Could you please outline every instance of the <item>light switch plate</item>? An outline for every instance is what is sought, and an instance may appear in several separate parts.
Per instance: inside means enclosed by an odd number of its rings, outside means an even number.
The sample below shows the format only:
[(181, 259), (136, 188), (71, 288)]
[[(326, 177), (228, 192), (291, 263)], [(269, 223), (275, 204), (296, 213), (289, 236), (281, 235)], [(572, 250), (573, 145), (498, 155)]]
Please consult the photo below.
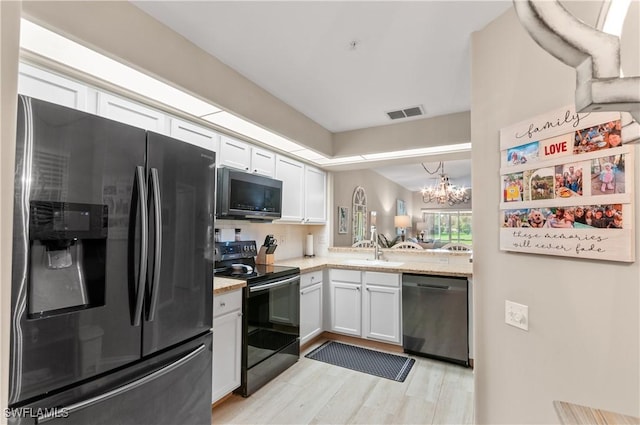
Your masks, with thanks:
[(505, 323), (518, 328), (528, 331), (529, 324), (528, 313), (528, 306), (510, 301), (505, 299)]

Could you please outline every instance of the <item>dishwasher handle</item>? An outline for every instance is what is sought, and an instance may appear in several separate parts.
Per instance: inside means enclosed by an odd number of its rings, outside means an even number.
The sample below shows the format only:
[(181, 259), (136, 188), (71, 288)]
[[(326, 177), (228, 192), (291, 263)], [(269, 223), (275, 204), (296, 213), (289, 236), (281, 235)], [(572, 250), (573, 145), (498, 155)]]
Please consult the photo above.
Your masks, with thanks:
[(451, 286), (447, 285), (430, 284), (426, 283), (408, 282), (403, 282), (403, 286), (406, 287), (414, 287), (427, 289), (444, 290), (449, 290)]

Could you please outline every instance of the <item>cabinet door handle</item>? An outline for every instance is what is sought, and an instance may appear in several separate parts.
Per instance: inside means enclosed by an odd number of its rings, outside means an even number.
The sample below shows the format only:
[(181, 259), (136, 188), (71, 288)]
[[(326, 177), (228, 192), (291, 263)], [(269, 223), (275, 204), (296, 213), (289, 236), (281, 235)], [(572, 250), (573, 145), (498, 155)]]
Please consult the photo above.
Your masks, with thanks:
[(226, 305), (226, 303), (224, 302), (220, 302), (220, 307), (225, 307)]
[(358, 290), (356, 291), (360, 291), (360, 287), (355, 288)]
[(242, 316), (242, 313), (241, 312), (237, 312), (237, 316), (240, 317)]

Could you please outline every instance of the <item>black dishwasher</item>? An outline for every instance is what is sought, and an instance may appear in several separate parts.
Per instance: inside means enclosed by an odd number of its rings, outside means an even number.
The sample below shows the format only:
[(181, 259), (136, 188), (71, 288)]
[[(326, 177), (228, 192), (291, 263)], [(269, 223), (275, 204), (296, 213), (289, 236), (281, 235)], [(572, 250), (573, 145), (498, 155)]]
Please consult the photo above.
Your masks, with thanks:
[(444, 360), (468, 366), (469, 362), (468, 331), (468, 281), (466, 277), (452, 277), (411, 274), (403, 274), (402, 283), (403, 335), (403, 347), (405, 352)]

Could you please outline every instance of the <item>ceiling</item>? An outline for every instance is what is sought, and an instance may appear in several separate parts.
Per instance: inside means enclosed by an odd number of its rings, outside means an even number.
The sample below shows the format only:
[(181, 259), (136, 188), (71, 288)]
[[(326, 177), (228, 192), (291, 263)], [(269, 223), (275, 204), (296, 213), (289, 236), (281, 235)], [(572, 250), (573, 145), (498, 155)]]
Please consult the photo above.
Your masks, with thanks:
[[(470, 35), (513, 6), (510, 1), (450, 1), (277, 1), (134, 1), (135, 5), (255, 83), (332, 132), (338, 132), (442, 115), (470, 109)], [(422, 187), (425, 173), (420, 164), (413, 166), (402, 164), (374, 168), (380, 173), (411, 190)], [(426, 115), (392, 121), (385, 112), (417, 106), (422, 107)], [(466, 175), (470, 176), (470, 159), (465, 164), (447, 164), (447, 172), (466, 167)]]

